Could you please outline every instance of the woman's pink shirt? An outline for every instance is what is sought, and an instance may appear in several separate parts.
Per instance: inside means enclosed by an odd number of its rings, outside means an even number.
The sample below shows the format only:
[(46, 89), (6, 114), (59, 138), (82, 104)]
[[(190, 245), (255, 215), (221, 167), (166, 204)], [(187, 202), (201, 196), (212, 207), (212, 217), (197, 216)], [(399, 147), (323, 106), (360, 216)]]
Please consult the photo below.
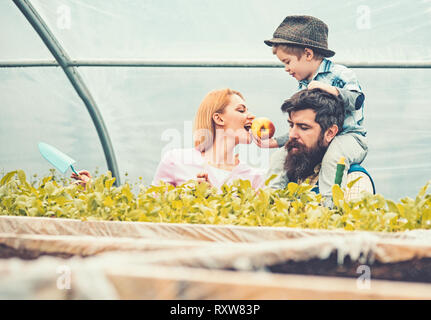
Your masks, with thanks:
[(209, 182), (215, 187), (219, 188), (225, 183), (230, 183), (238, 179), (249, 180), (253, 188), (257, 190), (264, 187), (265, 177), (263, 169), (254, 168), (246, 164), (240, 162), (232, 171), (226, 179), (217, 174), (218, 170), (208, 164), (199, 151), (193, 148), (186, 149), (173, 149), (165, 153), (160, 162), (153, 180), (152, 185), (158, 185), (161, 180), (176, 186), (180, 185), (192, 179), (196, 179), (198, 173), (207, 173)]

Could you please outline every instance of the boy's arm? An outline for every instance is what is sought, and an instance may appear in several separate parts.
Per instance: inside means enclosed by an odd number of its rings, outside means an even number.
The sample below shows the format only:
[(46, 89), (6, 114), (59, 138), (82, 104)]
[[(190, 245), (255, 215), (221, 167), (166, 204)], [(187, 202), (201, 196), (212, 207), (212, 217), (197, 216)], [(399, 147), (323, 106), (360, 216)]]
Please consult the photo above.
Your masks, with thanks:
[(308, 84), (307, 89), (311, 90), (312, 89), (318, 88), (323, 90), (335, 96), (338, 96), (339, 94), (338, 88), (336, 87), (320, 81), (314, 80)]
[(356, 111), (360, 109), (363, 105), (365, 98), (364, 94), (361, 92), (353, 91), (348, 89), (342, 88), (337, 88), (339, 95), (342, 99), (344, 103), (345, 107), (347, 111)]
[(286, 144), (289, 139), (289, 133), (286, 133), (286, 134), (279, 137), (274, 138), (276, 142), (278, 147), (280, 148), (282, 147)]
[(359, 110), (363, 105), (365, 97), (360, 86), (355, 73), (351, 69), (345, 68), (341, 71), (339, 76), (333, 82), (340, 85), (337, 88), (339, 92), (340, 96), (344, 102), (346, 110), (353, 112)]
[(340, 96), (344, 103), (346, 111), (350, 111), (351, 112), (359, 110), (363, 105), (365, 98), (364, 94), (363, 94), (359, 84), (353, 71), (346, 69), (341, 75), (332, 82), (340, 86), (333, 86), (323, 82), (314, 80), (309, 83), (308, 89), (319, 88), (323, 90), (336, 96)]

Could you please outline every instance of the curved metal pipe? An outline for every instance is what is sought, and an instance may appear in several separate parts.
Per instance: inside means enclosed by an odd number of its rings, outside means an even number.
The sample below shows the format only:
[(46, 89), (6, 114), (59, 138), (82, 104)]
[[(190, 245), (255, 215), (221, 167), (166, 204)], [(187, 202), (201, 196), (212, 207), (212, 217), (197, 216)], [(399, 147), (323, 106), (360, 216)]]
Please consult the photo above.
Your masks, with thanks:
[(13, 0), (15, 4), (33, 27), (64, 71), (69, 80), (84, 103), (90, 115), (95, 126), (103, 148), (108, 167), (114, 177), (116, 177), (116, 186), (120, 186), (120, 176), (112, 144), (106, 127), (101, 114), (93, 97), (85, 84), (76, 67), (72, 66), (70, 58), (46, 25), (43, 20), (28, 0)]
[[(183, 68), (285, 68), (282, 63), (273, 61), (257, 60), (221, 60), (217, 61), (191, 60), (119, 60), (76, 60), (68, 61), (66, 67), (130, 67)], [(373, 62), (351, 62), (353, 61), (340, 62), (336, 62), (350, 68), (381, 69), (427, 69), (431, 68), (431, 61), (395, 61)], [(23, 61), (0, 61), (0, 68), (23, 67), (57, 67), (61, 66), (56, 61), (48, 60), (27, 60)]]

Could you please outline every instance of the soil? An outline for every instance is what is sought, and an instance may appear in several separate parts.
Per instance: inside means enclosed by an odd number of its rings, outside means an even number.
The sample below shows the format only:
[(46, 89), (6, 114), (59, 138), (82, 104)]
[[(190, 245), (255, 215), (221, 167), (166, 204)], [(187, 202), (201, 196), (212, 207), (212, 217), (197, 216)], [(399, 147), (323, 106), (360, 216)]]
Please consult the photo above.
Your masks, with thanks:
[(406, 261), (391, 263), (383, 263), (376, 261), (372, 263), (368, 262), (364, 263), (360, 263), (357, 261), (352, 261), (349, 256), (345, 257), (343, 264), (339, 265), (337, 261), (337, 252), (333, 252), (328, 258), (323, 260), (317, 258), (304, 261), (287, 261), (266, 267), (266, 269), (274, 273), (295, 274), (333, 276), (358, 278), (365, 272), (357, 267), (364, 265), (370, 267), (370, 275), (371, 279), (391, 280), (399, 281), (422, 282), (431, 283), (431, 258), (414, 259)]
[(25, 260), (33, 260), (38, 258), (42, 256), (52, 256), (61, 258), (66, 259), (73, 257), (75, 255), (65, 253), (57, 252), (51, 253), (41, 252), (37, 250), (30, 250), (21, 248), (17, 249), (8, 246), (0, 243), (0, 259), (19, 258)]
[[(361, 263), (357, 261), (352, 261), (349, 255), (345, 257), (343, 264), (338, 264), (336, 250), (328, 258), (324, 259), (315, 258), (305, 261), (294, 261), (290, 260), (264, 267), (266, 270), (274, 273), (312, 275), (346, 277), (358, 278), (365, 272), (357, 267), (363, 265), (370, 267), (370, 275), (371, 279), (391, 280), (399, 281), (420, 282), (431, 283), (431, 258), (414, 259), (406, 261), (391, 263), (384, 263), (376, 261), (370, 262), (368, 256), (365, 263)], [(0, 243), (0, 259), (7, 259), (16, 257), (25, 260), (33, 260), (43, 256), (52, 256), (67, 259), (73, 257), (73, 254), (57, 252), (49, 253), (19, 248), (18, 250)], [(234, 270), (231, 267), (227, 270)]]

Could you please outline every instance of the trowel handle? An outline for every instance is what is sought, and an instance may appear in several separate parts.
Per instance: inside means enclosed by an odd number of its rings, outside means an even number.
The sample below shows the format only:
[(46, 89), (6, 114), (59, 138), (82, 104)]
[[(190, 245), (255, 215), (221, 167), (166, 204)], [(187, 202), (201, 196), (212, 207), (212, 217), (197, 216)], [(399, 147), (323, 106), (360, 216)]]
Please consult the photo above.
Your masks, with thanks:
[(73, 165), (70, 165), (71, 168), (74, 173), (79, 176), (79, 173), (74, 169)]

